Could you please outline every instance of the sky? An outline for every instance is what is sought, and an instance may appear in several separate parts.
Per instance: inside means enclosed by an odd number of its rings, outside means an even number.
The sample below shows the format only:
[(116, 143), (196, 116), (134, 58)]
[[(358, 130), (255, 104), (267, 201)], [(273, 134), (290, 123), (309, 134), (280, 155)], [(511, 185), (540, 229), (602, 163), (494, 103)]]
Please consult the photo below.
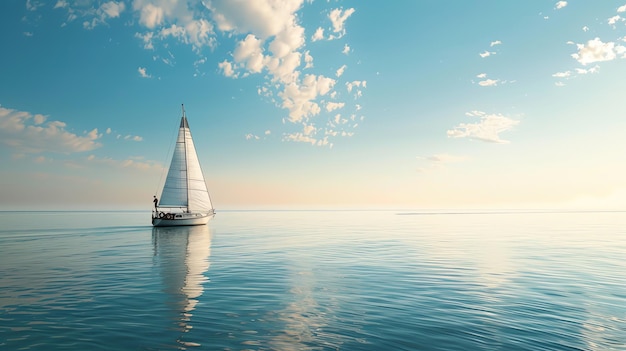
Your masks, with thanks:
[(2, 0), (0, 10), (0, 210), (117, 209), (151, 209), (152, 195), (160, 193), (184, 106), (215, 209), (321, 209), (325, 208), (418, 209), (595, 209), (626, 210), (626, 1), (482, 0), (444, 2), (436, 0), (365, 1), (306, 0)]

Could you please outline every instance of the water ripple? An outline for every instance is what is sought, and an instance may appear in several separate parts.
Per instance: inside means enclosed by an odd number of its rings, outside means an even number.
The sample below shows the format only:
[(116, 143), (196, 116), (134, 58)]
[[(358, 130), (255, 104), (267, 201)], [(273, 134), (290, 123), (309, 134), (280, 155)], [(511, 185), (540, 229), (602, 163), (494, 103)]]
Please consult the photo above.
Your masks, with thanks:
[[(209, 227), (155, 228), (143, 224), (145, 215), (81, 213), (77, 225), (67, 225), (76, 214), (64, 213), (29, 214), (51, 224), (5, 225), (0, 231), (0, 348), (32, 350), (180, 350), (558, 350), (623, 350), (626, 339), (626, 243), (623, 239), (626, 217), (625, 213), (476, 213), (400, 216), (395, 212), (229, 212), (221, 213)], [(0, 213), (0, 221), (12, 223)]]

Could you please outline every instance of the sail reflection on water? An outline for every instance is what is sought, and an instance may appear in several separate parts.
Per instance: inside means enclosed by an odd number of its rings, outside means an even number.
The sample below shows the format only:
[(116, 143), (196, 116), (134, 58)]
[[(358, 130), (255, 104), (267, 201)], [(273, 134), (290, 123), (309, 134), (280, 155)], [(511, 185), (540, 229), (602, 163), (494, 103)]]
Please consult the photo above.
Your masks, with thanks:
[(152, 235), (154, 250), (155, 264), (159, 267), (163, 282), (163, 289), (168, 296), (167, 303), (170, 310), (174, 312), (174, 317), (181, 331), (185, 332), (191, 329), (192, 312), (196, 307), (199, 298), (204, 290), (203, 284), (209, 280), (205, 275), (210, 266), (211, 236), (209, 226), (166, 227), (153, 227)]

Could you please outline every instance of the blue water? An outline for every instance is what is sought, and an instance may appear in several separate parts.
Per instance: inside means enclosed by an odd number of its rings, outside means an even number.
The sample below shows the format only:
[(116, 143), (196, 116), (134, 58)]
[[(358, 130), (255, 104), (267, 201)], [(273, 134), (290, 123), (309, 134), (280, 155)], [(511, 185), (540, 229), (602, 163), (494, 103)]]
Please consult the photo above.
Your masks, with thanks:
[(503, 212), (461, 213), (389, 211), (235, 211), (218, 213), (208, 226), (181, 228), (151, 228), (147, 212), (0, 212), (0, 350), (482, 350), (626, 350), (626, 212)]

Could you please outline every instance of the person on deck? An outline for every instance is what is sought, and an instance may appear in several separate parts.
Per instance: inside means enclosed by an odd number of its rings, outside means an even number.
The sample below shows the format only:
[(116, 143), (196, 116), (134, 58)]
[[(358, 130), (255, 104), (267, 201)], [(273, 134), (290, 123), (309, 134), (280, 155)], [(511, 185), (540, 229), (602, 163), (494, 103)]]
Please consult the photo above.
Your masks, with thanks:
[(153, 200), (155, 211), (157, 211), (157, 208), (158, 200), (155, 194), (153, 197)]

